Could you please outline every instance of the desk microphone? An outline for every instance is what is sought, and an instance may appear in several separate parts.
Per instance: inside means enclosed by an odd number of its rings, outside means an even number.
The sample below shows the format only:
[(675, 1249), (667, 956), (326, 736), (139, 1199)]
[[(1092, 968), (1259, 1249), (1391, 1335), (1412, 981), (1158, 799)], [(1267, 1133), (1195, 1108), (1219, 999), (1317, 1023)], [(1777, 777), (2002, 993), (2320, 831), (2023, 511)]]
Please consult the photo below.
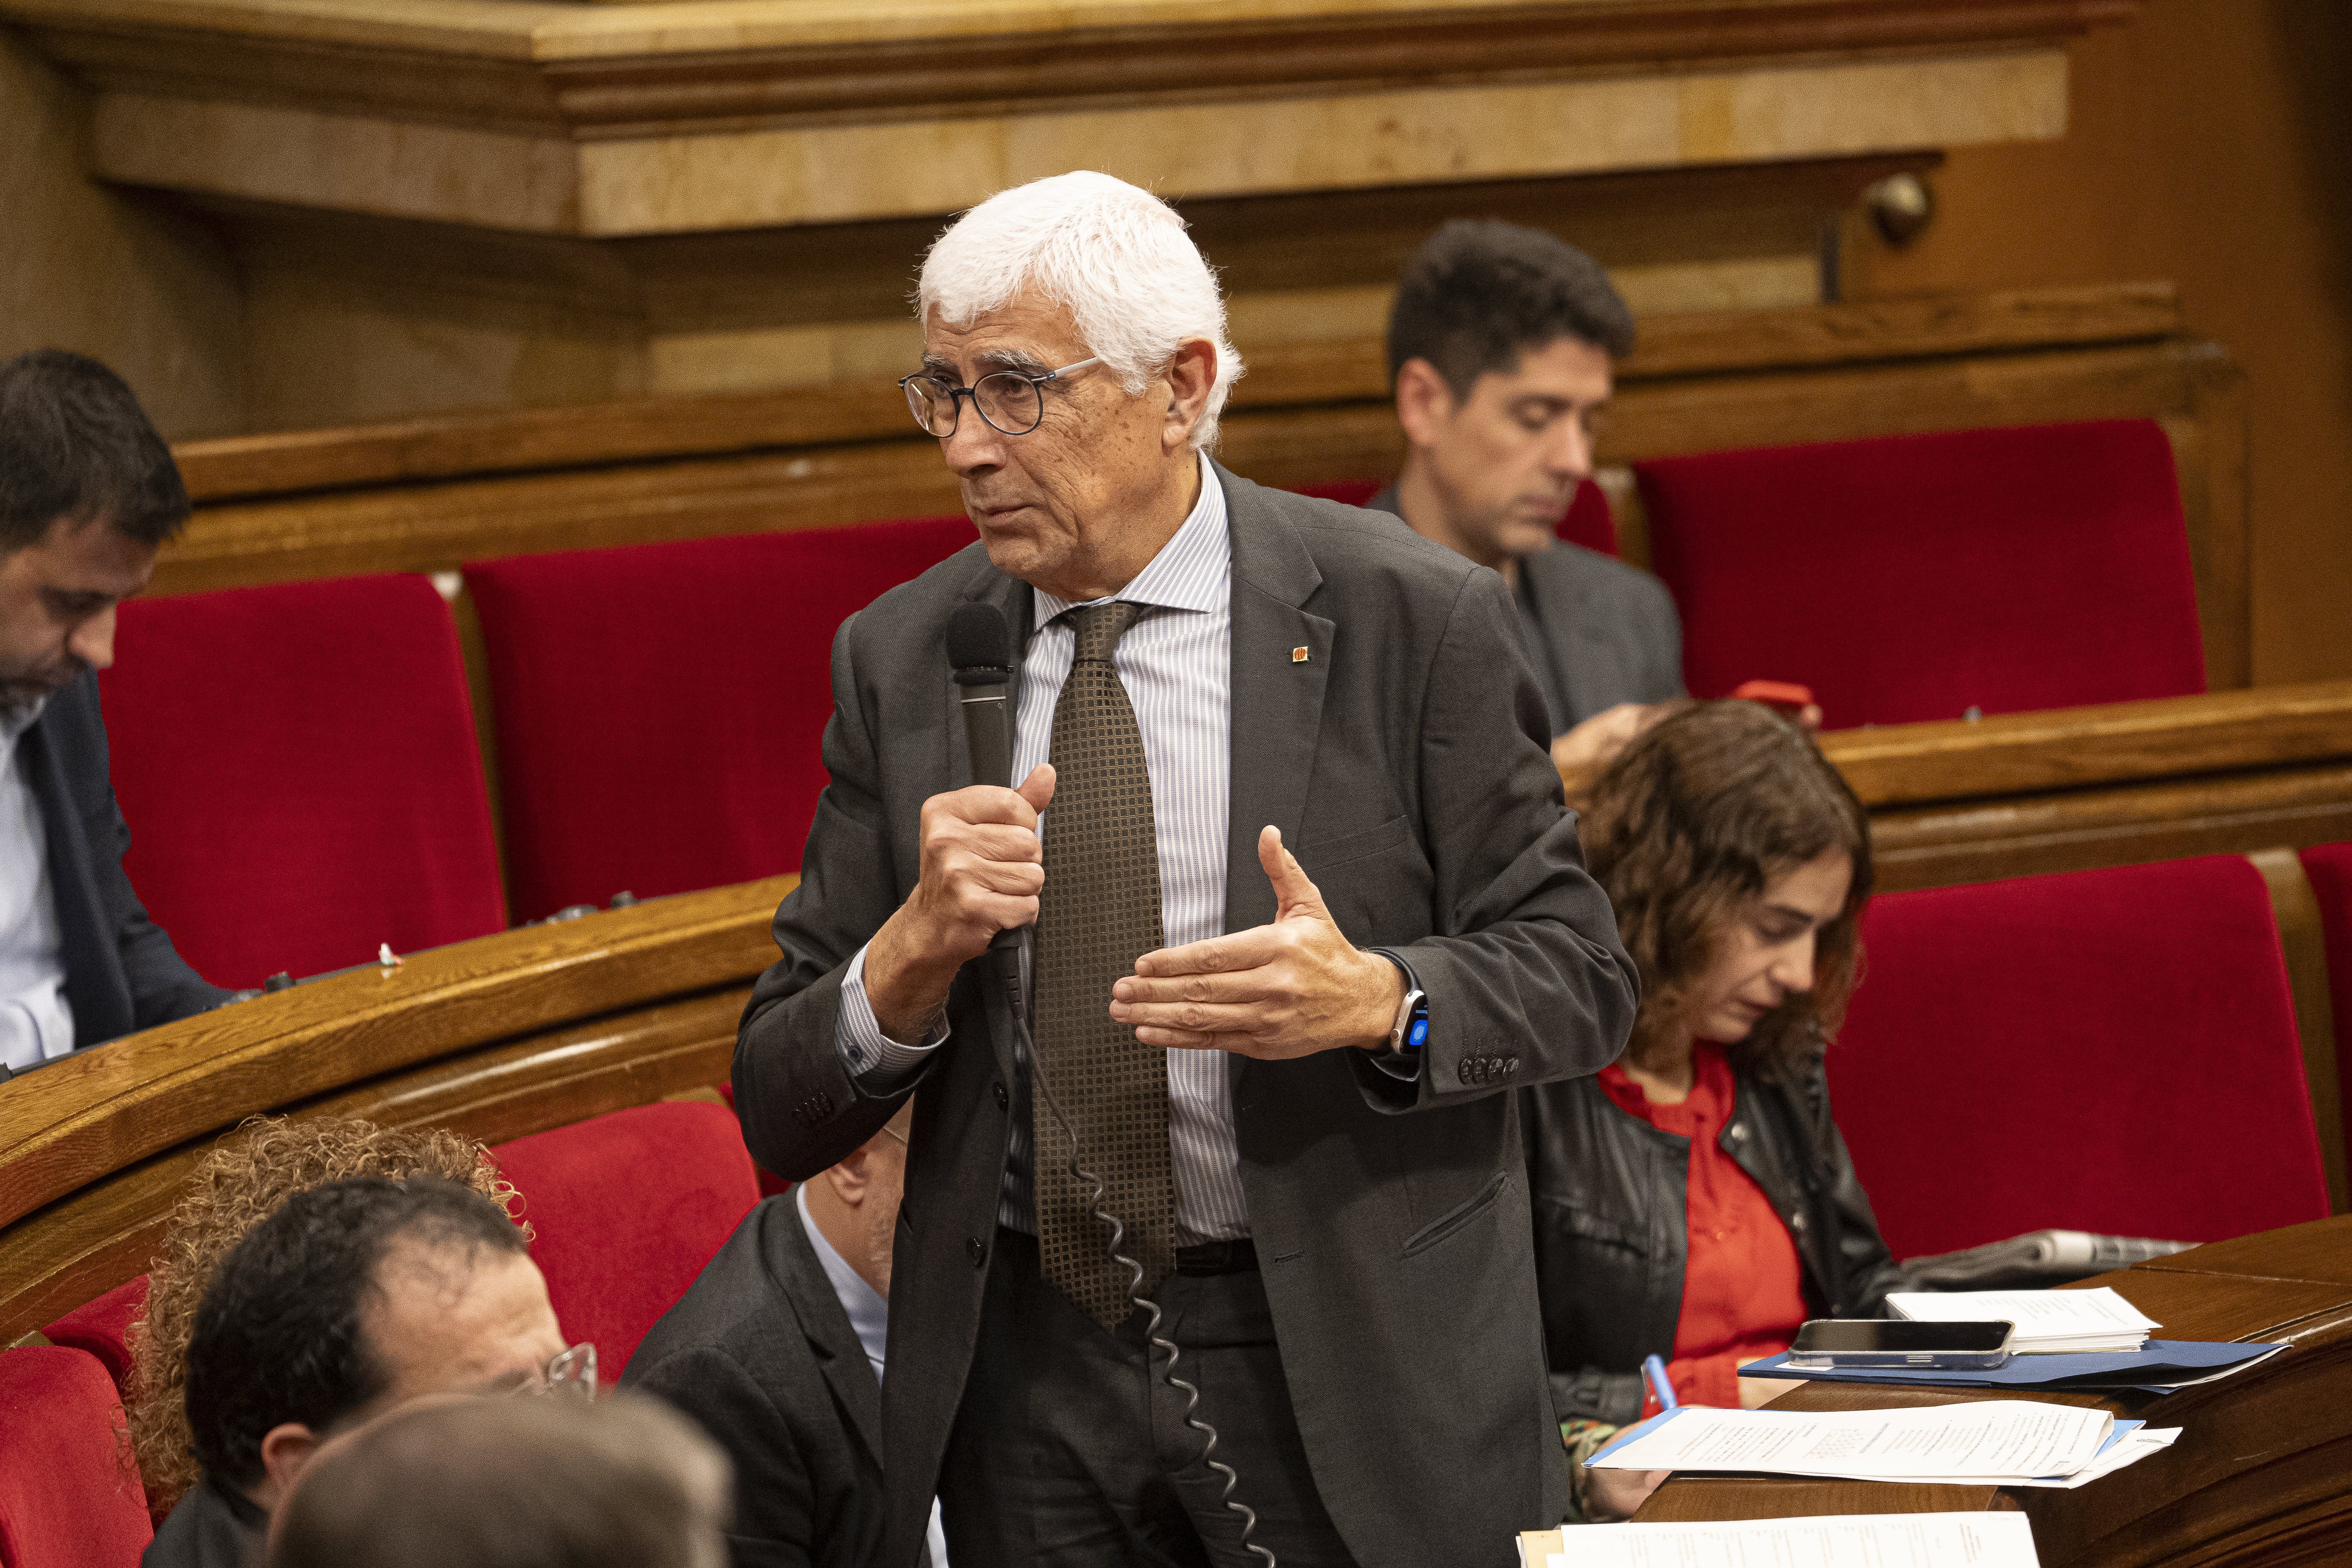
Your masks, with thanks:
[[(1129, 1298), (1147, 1310), (1146, 1342), (1165, 1354), (1161, 1378), (1186, 1397), (1182, 1423), (1206, 1438), (1202, 1461), (1224, 1478), (1223, 1505), (1240, 1519), (1242, 1544), (1268, 1568), (1277, 1568), (1274, 1552), (1253, 1540), (1257, 1515), (1233, 1495), (1239, 1480), (1235, 1470), (1215, 1456), (1218, 1439), (1214, 1427), (1196, 1414), (1201, 1396), (1197, 1386), (1176, 1374), (1180, 1348), (1160, 1332), (1163, 1310), (1141, 1292), (1143, 1265), (1122, 1251), (1127, 1226), (1105, 1204), (1105, 1179), (1080, 1164), (1078, 1137), (1037, 1063), (1020, 972), (1021, 927), (998, 930), (989, 944), (989, 960), (1009, 1001), (1016, 1035), (1032, 1067), (1030, 1082), (1067, 1142), (1069, 1174), (1087, 1191), (1093, 1217), (1110, 1232), (1107, 1248), (1113, 1262), (1130, 1272)], [(992, 605), (968, 601), (952, 611), (946, 632), (946, 648), (961, 696), (972, 784), (1011, 784), (1011, 722), (1005, 705), (1013, 671), (1011, 631), (1003, 612)]]

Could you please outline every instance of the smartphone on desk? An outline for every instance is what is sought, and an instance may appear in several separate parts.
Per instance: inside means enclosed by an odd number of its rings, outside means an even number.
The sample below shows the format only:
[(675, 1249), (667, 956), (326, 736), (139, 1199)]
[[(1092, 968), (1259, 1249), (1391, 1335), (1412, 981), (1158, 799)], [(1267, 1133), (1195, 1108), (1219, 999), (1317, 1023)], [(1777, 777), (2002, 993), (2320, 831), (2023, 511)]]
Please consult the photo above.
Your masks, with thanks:
[(1797, 1370), (1849, 1370), (1876, 1368), (1983, 1370), (2001, 1367), (2011, 1360), (2014, 1324), (2005, 1321), (1916, 1321), (1905, 1320), (1813, 1320), (1804, 1322), (1790, 1348), (1787, 1365)]

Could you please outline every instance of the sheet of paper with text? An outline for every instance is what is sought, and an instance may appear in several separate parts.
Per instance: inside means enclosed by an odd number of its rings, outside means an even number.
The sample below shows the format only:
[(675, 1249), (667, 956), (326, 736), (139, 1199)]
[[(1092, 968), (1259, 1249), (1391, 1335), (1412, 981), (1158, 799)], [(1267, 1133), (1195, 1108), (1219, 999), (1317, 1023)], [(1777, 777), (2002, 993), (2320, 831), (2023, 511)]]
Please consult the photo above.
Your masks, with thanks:
[(1638, 1523), (1565, 1527), (1558, 1531), (1530, 1532), (1520, 1539), (1525, 1568), (2039, 1568), (2028, 1519), (2020, 1512), (1948, 1512), (1822, 1517), (1727, 1522)]

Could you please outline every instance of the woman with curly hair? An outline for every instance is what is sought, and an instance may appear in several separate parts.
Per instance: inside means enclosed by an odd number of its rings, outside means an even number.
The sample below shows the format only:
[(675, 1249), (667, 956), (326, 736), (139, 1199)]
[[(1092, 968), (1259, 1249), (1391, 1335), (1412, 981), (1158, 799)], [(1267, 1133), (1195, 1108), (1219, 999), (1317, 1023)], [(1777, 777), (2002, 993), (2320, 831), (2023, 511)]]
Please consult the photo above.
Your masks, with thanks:
[(352, 1177), (404, 1178), (433, 1174), (471, 1187), (509, 1211), (516, 1192), (500, 1178), (487, 1147), (448, 1131), (389, 1129), (353, 1118), (256, 1118), (203, 1158), (171, 1215), (150, 1275), (144, 1312), (131, 1324), (128, 1415), (131, 1442), (152, 1517), (160, 1522), (199, 1478), (185, 1409), (186, 1354), (199, 1301), (216, 1267), (247, 1234), (294, 1194)]
[(1872, 887), (1867, 819), (1849, 787), (1796, 725), (1756, 703), (1678, 703), (1593, 783), (1580, 829), (1590, 869), (1608, 893), (1643, 985), (1641, 1007), (1623, 1058), (1600, 1074), (1523, 1091), (1547, 1353), (1583, 1519), (1624, 1518), (1662, 1478), (1584, 1467), (1618, 1428), (1658, 1408), (1640, 1370), (1646, 1356), (1664, 1357), (1679, 1404), (1760, 1405), (1777, 1387), (1738, 1379), (1738, 1363), (1784, 1350), (1806, 1318), (1874, 1316), (1899, 1279), (1830, 1111), (1822, 1056), (1859, 974), (1857, 924)]

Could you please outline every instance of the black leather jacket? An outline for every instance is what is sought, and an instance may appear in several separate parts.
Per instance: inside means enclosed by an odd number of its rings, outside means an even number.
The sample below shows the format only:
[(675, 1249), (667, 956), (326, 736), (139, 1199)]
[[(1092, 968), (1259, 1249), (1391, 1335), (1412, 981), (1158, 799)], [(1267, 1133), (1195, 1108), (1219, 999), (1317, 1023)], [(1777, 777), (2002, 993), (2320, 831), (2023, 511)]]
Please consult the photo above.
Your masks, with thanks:
[[(1649, 1354), (1671, 1358), (1681, 1305), (1687, 1241), (1686, 1200), (1689, 1142), (1618, 1109), (1593, 1078), (1578, 1078), (1520, 1090), (1533, 1207), (1539, 1291), (1554, 1398), (1559, 1417), (1631, 1423), (1643, 1404), (1641, 1362)], [(1789, 1085), (1737, 1074), (1735, 1108), (1717, 1142), (1758, 1183), (1797, 1241), (1808, 1313), (1824, 1317), (1874, 1317), (1901, 1281), (1830, 1112), (1825, 1074), (1817, 1062)]]

